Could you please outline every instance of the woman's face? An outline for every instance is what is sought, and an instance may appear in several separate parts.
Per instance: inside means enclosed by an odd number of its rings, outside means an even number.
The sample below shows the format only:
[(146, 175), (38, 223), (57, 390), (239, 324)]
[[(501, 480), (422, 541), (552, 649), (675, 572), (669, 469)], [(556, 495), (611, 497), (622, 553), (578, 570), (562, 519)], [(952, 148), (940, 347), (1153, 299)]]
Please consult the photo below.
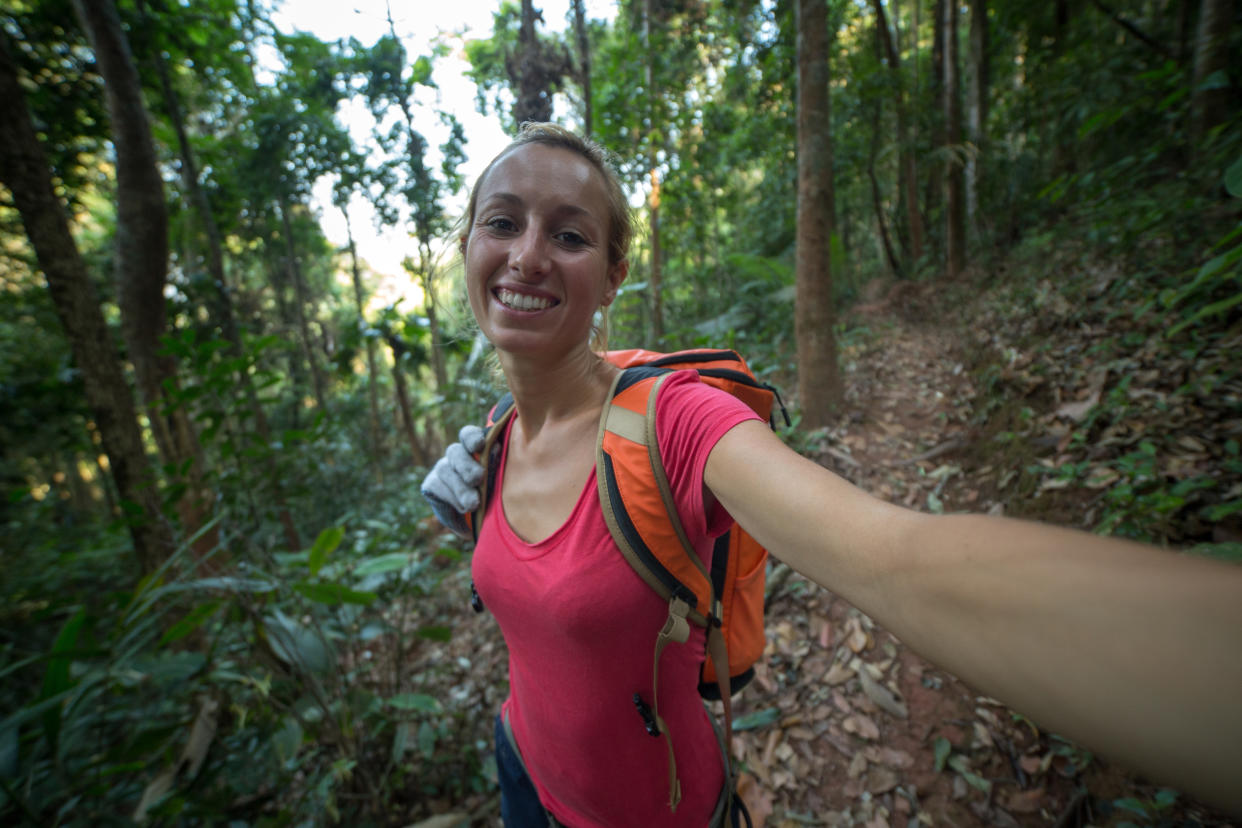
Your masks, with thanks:
[(511, 354), (560, 356), (576, 348), (586, 347), (596, 309), (611, 302), (625, 274), (625, 263), (608, 265), (610, 222), (607, 196), (602, 176), (588, 161), (568, 149), (528, 143), (510, 152), (494, 165), (479, 185), (475, 217), (468, 231), (465, 260), (468, 296), (480, 328), (498, 350)]

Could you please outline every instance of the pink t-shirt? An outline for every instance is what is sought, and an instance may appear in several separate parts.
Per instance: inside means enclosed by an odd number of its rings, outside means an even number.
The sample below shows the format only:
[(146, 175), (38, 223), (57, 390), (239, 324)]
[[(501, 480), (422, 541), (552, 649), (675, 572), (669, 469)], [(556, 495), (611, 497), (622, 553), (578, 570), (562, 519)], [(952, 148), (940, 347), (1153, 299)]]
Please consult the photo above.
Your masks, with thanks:
[[(602, 514), (592, 469), (571, 515), (548, 539), (527, 544), (511, 529), (500, 508), (505, 459), (503, 455), (491, 505), (482, 525), (472, 562), (477, 592), (499, 623), (509, 649), (510, 698), (504, 703), (521, 753), (544, 807), (570, 828), (668, 828), (706, 825), (723, 785), (724, 771), (719, 745), (697, 689), (704, 648), (704, 630), (692, 624), (688, 643), (666, 647), (660, 662), (660, 712), (672, 736), (683, 799), (674, 814), (669, 810), (666, 740), (648, 735), (631, 699), (636, 691), (650, 704), (654, 645), (669, 607), (631, 568), (613, 542)], [(675, 502), (691, 541), (705, 563), (710, 561), (713, 540), (732, 523), (720, 506), (706, 516), (702, 495), (704, 466), (711, 450), (726, 430), (757, 415), (733, 396), (698, 382), (694, 371), (683, 371), (665, 381), (657, 403), (657, 433)]]

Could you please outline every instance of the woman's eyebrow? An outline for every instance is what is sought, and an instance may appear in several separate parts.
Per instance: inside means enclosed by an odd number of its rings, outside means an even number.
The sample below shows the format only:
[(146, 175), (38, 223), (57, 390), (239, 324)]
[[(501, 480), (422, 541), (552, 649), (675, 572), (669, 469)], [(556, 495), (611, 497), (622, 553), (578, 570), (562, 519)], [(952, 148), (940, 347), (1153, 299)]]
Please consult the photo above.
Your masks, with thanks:
[[(598, 217), (589, 210), (571, 202), (567, 202), (554, 207), (555, 213), (583, 217), (595, 221), (599, 221)], [(517, 206), (524, 205), (524, 201), (518, 194), (502, 191), (487, 195), (483, 202), (484, 206), (489, 206), (495, 202), (501, 202), (505, 204)]]

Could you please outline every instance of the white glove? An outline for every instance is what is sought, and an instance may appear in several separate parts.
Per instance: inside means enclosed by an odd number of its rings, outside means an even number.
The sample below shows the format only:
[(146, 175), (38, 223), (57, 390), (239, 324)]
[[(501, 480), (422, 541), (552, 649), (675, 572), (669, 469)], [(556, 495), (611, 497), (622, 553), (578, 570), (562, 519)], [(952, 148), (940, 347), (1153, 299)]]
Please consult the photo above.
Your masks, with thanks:
[(483, 428), (476, 425), (465, 425), (459, 432), (459, 442), (449, 446), (442, 458), (438, 460), (421, 484), (421, 493), (429, 503), (437, 519), (447, 528), (465, 538), (471, 534), (463, 515), (479, 507), (479, 495), (477, 488), (483, 480), (485, 469), (472, 455), (483, 449), (486, 434)]

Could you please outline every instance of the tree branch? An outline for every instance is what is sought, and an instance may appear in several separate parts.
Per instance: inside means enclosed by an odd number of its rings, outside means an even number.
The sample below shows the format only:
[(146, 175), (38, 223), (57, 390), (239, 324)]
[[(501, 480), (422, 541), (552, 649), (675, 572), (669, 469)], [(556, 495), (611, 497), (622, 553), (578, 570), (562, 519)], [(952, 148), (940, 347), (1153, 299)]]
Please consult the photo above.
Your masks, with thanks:
[(1092, 0), (1093, 5), (1110, 18), (1114, 22), (1162, 56), (1172, 60), (1177, 58), (1163, 44), (1146, 34), (1135, 25), (1122, 17), (1103, 3), (1102, 0)]

